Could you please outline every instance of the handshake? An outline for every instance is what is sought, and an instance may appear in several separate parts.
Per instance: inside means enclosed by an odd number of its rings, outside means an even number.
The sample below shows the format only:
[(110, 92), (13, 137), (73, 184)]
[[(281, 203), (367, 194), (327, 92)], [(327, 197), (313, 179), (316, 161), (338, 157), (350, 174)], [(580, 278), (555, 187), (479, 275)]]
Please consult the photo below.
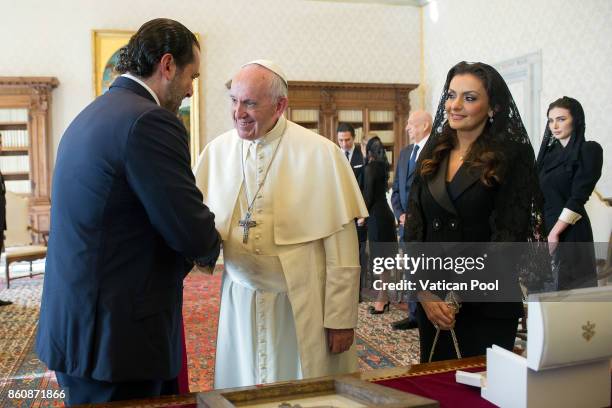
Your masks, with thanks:
[(193, 259), (191, 261), (188, 269), (191, 270), (194, 265), (199, 270), (209, 275), (213, 274), (215, 266), (220, 254), (221, 246), (222, 242), (219, 236), (217, 236), (217, 240), (214, 245), (210, 252), (205, 256)]

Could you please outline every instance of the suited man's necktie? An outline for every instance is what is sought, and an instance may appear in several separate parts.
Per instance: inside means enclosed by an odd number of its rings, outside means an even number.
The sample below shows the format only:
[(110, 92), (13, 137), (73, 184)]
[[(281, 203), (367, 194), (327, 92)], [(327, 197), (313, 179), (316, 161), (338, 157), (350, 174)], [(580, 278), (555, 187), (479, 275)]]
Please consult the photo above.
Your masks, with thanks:
[(419, 145), (415, 145), (413, 148), (409, 161), (408, 166), (408, 174), (410, 175), (414, 170), (416, 166), (416, 158), (418, 153), (419, 147)]
[(349, 151), (345, 151), (345, 155), (347, 159), (350, 163), (350, 157), (349, 159), (350, 154)]

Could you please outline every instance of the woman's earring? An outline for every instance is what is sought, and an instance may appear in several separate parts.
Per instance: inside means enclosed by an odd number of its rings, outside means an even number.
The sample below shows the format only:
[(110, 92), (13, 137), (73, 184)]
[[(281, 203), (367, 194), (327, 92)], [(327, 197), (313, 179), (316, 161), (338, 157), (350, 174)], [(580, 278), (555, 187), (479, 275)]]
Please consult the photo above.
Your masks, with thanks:
[(436, 130), (438, 132), (436, 133), (441, 133), (443, 131), (443, 127), (447, 120), (448, 115), (445, 109), (443, 112), (443, 119), (440, 123)]
[(489, 121), (491, 124), (495, 121), (494, 120), (493, 116), (491, 116), (489, 117)]

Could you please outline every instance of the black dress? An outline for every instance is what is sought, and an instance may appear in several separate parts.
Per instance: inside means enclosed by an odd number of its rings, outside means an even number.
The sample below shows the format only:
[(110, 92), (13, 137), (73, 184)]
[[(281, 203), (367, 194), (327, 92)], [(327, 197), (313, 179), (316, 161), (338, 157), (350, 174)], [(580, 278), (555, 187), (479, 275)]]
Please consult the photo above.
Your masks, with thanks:
[(370, 243), (387, 242), (397, 242), (394, 216), (390, 208), (386, 198), (387, 185), (386, 178), (386, 163), (379, 161), (369, 161), (365, 169), (364, 186), (364, 199), (369, 213), (367, 234)]
[[(364, 161), (362, 152), (360, 146), (356, 145), (354, 149), (350, 160), (350, 164), (356, 179), (361, 192), (363, 195), (364, 185)], [(362, 254), (362, 248), (367, 240), (367, 223), (364, 223), (362, 226), (356, 225), (358, 237), (358, 240), (360, 244), (360, 259), (363, 255)], [(365, 261), (359, 260), (362, 262), (362, 265), (365, 265)]]
[[(544, 216), (546, 236), (550, 233), (564, 208), (580, 214), (582, 218), (573, 225), (568, 226), (559, 237), (560, 244), (554, 256), (555, 269), (558, 273), (558, 281), (556, 289), (561, 290), (584, 287), (596, 286), (596, 272), (595, 257), (593, 245), (585, 244), (593, 242), (593, 234), (589, 218), (584, 207), (601, 175), (603, 160), (603, 152), (601, 147), (598, 143), (591, 141), (586, 141), (581, 145), (578, 160), (572, 162), (558, 141), (553, 141), (550, 146), (543, 146), (546, 150), (539, 167), (539, 174), (540, 184), (544, 197)], [(577, 245), (566, 244), (571, 242), (582, 243)]]
[[(502, 183), (489, 187), (481, 182), (477, 173), (462, 165), (450, 182), (446, 182), (448, 156), (442, 160), (435, 175), (426, 179), (419, 177), (412, 188), (409, 205), (410, 209), (405, 226), (405, 242), (521, 242), (527, 240), (530, 213), (529, 209), (530, 203), (521, 202), (521, 191), (527, 191), (521, 184), (529, 179), (529, 171), (534, 179), (536, 175), (535, 165), (530, 169), (511, 165), (506, 180)], [(519, 317), (523, 315), (523, 302), (485, 303), (464, 303), (456, 316), (455, 329), (462, 358), (486, 354), (486, 348), (494, 344), (512, 350), (514, 344)], [(419, 326), (421, 362), (428, 362), (436, 330), (427, 317), (423, 308), (419, 302), (417, 309), (417, 319)], [(442, 329), (431, 361), (437, 361), (457, 358), (450, 331)], [(506, 151), (533, 156), (530, 146), (517, 144)], [(508, 163), (520, 162), (508, 156)]]

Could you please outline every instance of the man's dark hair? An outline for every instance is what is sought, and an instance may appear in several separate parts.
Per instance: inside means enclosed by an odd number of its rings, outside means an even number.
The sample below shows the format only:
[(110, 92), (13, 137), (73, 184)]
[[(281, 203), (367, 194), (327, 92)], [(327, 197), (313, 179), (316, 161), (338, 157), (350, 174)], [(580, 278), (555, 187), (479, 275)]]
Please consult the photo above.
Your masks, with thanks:
[(120, 50), (119, 61), (115, 69), (120, 73), (128, 72), (137, 76), (146, 78), (151, 75), (164, 54), (170, 53), (176, 62), (177, 67), (181, 69), (194, 60), (193, 45), (199, 48), (199, 43), (193, 33), (180, 23), (171, 19), (159, 18), (150, 21), (141, 26), (139, 30), (130, 38), (128, 45)]
[(337, 133), (344, 132), (350, 132), (353, 138), (355, 137), (355, 131), (352, 125), (348, 123), (339, 123), (337, 129)]

